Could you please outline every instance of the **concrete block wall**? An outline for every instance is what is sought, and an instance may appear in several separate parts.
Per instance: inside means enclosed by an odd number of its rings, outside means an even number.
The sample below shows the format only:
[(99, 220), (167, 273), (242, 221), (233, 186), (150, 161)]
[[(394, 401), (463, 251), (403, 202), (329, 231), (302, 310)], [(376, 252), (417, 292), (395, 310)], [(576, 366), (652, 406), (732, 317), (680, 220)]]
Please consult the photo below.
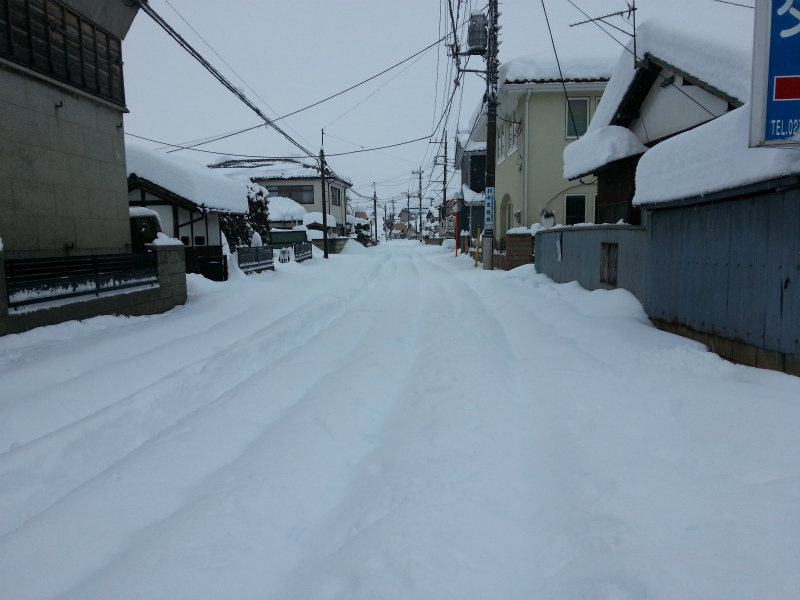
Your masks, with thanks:
[(34, 258), (38, 257), (122, 253), (131, 250), (127, 195), (127, 181), (122, 123), (123, 108), (76, 90), (0, 58), (0, 112), (3, 122), (0, 133), (0, 233), (6, 258)]
[[(329, 254), (337, 254), (341, 253), (343, 249), (349, 238), (329, 238), (328, 242), (328, 246)], [(324, 251), (324, 240), (321, 239), (317, 240), (312, 240), (312, 244), (319, 249)], [(276, 258), (277, 261), (277, 255)]]
[(165, 312), (186, 302), (187, 293), (184, 250), (183, 246), (154, 246), (158, 259), (159, 287), (98, 297), (94, 296), (75, 297), (71, 302), (54, 307), (35, 309), (28, 308), (27, 312), (9, 310), (7, 293), (3, 266), (4, 262), (0, 259), (0, 335), (24, 332), (37, 327), (55, 324), (73, 320), (81, 320), (101, 315), (116, 315), (137, 316)]

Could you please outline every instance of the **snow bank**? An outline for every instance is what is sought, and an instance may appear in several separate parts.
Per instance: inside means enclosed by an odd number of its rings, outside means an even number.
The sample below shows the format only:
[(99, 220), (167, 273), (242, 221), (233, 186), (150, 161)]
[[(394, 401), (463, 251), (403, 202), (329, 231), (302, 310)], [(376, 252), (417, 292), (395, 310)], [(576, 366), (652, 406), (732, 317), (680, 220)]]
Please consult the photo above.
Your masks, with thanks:
[(644, 155), (638, 165), (636, 176), (636, 191), (633, 202), (637, 205), (688, 198), (789, 175), (800, 174), (800, 150), (771, 148), (749, 148), (750, 106), (745, 106), (692, 130), (658, 144)]
[(616, 126), (606, 126), (588, 132), (581, 138), (566, 146), (563, 154), (564, 164), (564, 178), (569, 180), (578, 178), (593, 172), (598, 168), (614, 161), (645, 153), (649, 149), (641, 143), (633, 132), (627, 128)]
[[(313, 224), (317, 224), (322, 225), (322, 212), (310, 212), (303, 215), (303, 225), (306, 226)], [(326, 220), (328, 228), (336, 227), (336, 218), (332, 215), (328, 214)]]
[(161, 246), (182, 246), (184, 245), (182, 241), (176, 238), (171, 237), (162, 232), (158, 232), (156, 238), (152, 241), (152, 245)]
[(136, 175), (164, 188), (200, 206), (223, 212), (248, 213), (247, 187), (231, 181), (198, 163), (185, 159), (153, 150), (137, 144), (126, 142), (126, 162), (128, 175)]
[(307, 213), (306, 209), (302, 205), (291, 199), (279, 196), (269, 196), (269, 210), (270, 220), (275, 221), (301, 221)]

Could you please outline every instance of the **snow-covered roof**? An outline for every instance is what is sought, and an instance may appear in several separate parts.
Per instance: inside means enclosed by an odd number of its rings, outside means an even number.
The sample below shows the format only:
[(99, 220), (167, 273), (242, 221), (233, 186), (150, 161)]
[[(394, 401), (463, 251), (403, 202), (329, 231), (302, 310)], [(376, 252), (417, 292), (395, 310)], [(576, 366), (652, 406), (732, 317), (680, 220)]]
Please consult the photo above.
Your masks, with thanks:
[(580, 139), (566, 146), (563, 154), (564, 162), (564, 179), (574, 179), (592, 173), (596, 169), (614, 161), (641, 154), (647, 151), (647, 147), (642, 144), (631, 130), (618, 126), (606, 126), (589, 132)]
[[(752, 57), (753, 29), (753, 11), (743, 10), (732, 10), (726, 6), (714, 7), (705, 7), (703, 18), (658, 17), (644, 21), (637, 29), (636, 50), (641, 59), (647, 54), (677, 68), (710, 86), (744, 103), (749, 100)], [(589, 126), (589, 131), (611, 124), (624, 97), (634, 79), (633, 39), (621, 54), (595, 115)]]
[(485, 202), (485, 195), (483, 192), (479, 193), (472, 190), (466, 185), (464, 183), (461, 190), (465, 204), (477, 204)]
[(292, 199), (279, 196), (269, 196), (269, 208), (270, 220), (279, 221), (298, 221), (303, 219), (307, 213), (304, 207)]
[[(499, 82), (507, 84), (561, 82), (563, 74), (563, 81), (570, 82), (591, 82), (606, 81), (611, 77), (617, 58), (617, 54), (608, 54), (577, 55), (561, 57), (558, 63), (553, 55), (539, 53), (515, 58), (502, 65), (499, 72)], [(559, 73), (559, 62), (561, 69)]]
[(241, 213), (248, 213), (247, 186), (230, 180), (200, 164), (193, 161), (150, 149), (135, 143), (126, 143), (126, 159), (128, 176), (134, 175), (148, 181), (200, 206), (219, 211)]
[[(317, 224), (322, 225), (322, 212), (308, 212), (303, 217), (303, 225), (307, 226), (311, 224)], [(326, 219), (328, 227), (336, 227), (337, 222), (333, 215), (328, 214)]]
[(463, 130), (458, 132), (457, 137), (459, 143), (465, 152), (486, 152), (486, 141), (478, 141), (470, 140), (470, 130)]
[(639, 205), (690, 198), (790, 175), (800, 174), (800, 150), (771, 148), (749, 148), (750, 106), (746, 105), (717, 119), (661, 143), (653, 148), (643, 156), (639, 163), (636, 176), (636, 191), (633, 203)]
[[(317, 161), (309, 157), (302, 157), (279, 159), (235, 159), (225, 156), (221, 156), (207, 166), (213, 169), (219, 169), (226, 176), (237, 181), (247, 181), (261, 179), (313, 179), (320, 178), (320, 169)], [(349, 179), (342, 177), (336, 177), (343, 183), (351, 184)]]

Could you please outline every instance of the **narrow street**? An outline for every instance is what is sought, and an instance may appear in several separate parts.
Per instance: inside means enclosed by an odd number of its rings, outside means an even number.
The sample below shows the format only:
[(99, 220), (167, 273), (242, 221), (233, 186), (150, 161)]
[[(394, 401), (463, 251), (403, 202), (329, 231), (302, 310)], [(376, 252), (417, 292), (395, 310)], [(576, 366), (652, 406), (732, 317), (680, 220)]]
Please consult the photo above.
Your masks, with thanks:
[[(163, 315), (135, 318), (101, 317), (0, 337), (0, 597), (10, 599), (359, 599), (700, 598), (751, 599), (767, 588), (770, 598), (793, 598), (800, 586), (800, 516), (800, 378), (727, 363), (698, 344), (654, 329), (637, 301), (625, 290), (587, 292), (574, 284), (556, 285), (527, 266), (510, 272), (487, 272), (439, 247), (397, 240), (367, 251), (353, 242), (343, 255), (278, 266), (276, 272), (215, 283), (192, 275), (188, 304)], [(770, 571), (794, 575), (771, 579)]]

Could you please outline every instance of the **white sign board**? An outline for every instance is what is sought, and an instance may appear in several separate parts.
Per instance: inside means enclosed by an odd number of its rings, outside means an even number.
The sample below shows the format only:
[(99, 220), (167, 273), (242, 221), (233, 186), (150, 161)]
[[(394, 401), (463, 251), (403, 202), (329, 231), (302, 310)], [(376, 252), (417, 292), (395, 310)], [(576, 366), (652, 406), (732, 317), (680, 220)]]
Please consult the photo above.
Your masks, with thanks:
[(495, 196), (495, 187), (487, 187), (485, 190), (485, 202), (484, 235), (487, 237), (494, 237), (494, 218)]

